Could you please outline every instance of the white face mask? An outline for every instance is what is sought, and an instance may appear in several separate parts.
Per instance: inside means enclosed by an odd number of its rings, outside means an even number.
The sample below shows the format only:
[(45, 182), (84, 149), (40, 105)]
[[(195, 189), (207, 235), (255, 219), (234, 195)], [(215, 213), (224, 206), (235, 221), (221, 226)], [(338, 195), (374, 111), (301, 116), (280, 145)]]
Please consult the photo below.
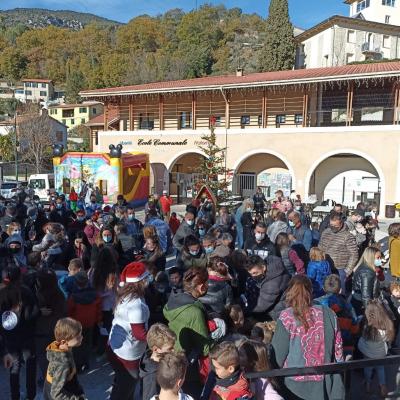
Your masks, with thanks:
[(21, 234), (21, 230), (14, 230), (13, 235), (20, 235)]
[(194, 224), (194, 220), (186, 220), (186, 221), (189, 226), (192, 226)]
[(257, 241), (260, 241), (264, 239), (265, 237), (265, 233), (261, 233), (257, 232), (256, 234), (255, 232), (255, 237)]

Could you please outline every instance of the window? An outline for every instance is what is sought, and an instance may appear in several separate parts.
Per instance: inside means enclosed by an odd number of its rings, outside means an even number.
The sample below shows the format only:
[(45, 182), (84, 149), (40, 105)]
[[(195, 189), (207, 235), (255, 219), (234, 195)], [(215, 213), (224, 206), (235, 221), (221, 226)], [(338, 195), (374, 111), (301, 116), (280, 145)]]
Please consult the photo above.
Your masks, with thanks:
[(346, 122), (347, 116), (347, 110), (345, 109), (332, 109), (331, 122), (334, 123), (342, 123)]
[(79, 108), (79, 113), (87, 113), (87, 108), (86, 107), (83, 107)]
[(370, 5), (370, 0), (360, 0), (357, 4), (357, 12), (360, 12), (366, 8), (368, 8)]
[(32, 96), (32, 91), (30, 90), (26, 90), (25, 92), (26, 96)]
[(40, 96), (42, 96), (46, 97), (47, 95), (47, 91), (40, 91)]
[(221, 126), (221, 116), (216, 116), (215, 119), (215, 126)]
[(258, 118), (258, 127), (262, 127), (262, 115), (259, 115)]
[(384, 111), (383, 107), (366, 107), (361, 109), (361, 121), (366, 122), (370, 122), (379, 121), (379, 122), (383, 121)]
[(347, 53), (349, 54), (346, 54), (346, 64), (349, 64), (355, 61), (355, 55), (351, 53)]
[(347, 37), (347, 42), (350, 43), (355, 43), (356, 41), (356, 34), (354, 30), (348, 30)]
[(31, 83), (29, 82), (25, 82), (25, 87), (31, 87)]
[(95, 135), (95, 145), (98, 145), (98, 133), (96, 130)]
[(50, 109), (50, 115), (56, 115), (57, 113), (57, 109)]
[(191, 129), (192, 127), (192, 113), (190, 112), (181, 112), (179, 118), (179, 124), (178, 129)]
[(385, 17), (385, 23), (388, 24), (390, 23), (390, 17), (391, 16), (387, 15)]
[(244, 129), (246, 125), (250, 125), (250, 115), (242, 115), (241, 118), (241, 128)]
[(152, 114), (146, 113), (148, 114), (139, 114), (139, 129), (148, 130), (153, 130), (154, 128), (154, 117)]
[(85, 124), (86, 121), (85, 118), (81, 118), (81, 124)]
[(107, 180), (101, 180), (99, 181), (99, 185), (100, 193), (103, 195), (107, 195)]
[(386, 48), (390, 48), (390, 36), (384, 35), (383, 38), (383, 47)]
[(95, 108), (92, 109), (93, 114), (97, 114), (97, 109)]
[(62, 122), (65, 126), (66, 124), (66, 119), (62, 119)]
[(303, 115), (301, 114), (295, 114), (294, 120), (296, 125), (302, 125), (303, 123)]
[(72, 109), (63, 109), (62, 112), (62, 117), (65, 118), (70, 118), (74, 117), (74, 110)]
[(30, 182), (29, 186), (32, 188), (37, 189), (45, 189), (46, 187), (46, 183), (44, 179), (31, 179)]
[(33, 88), (38, 88), (38, 83), (37, 82), (33, 82), (32, 85)]
[(62, 131), (57, 131), (56, 134), (56, 141), (59, 142), (63, 142), (63, 138), (64, 136)]
[(43, 83), (41, 85), (42, 88), (46, 88), (47, 86), (47, 84)]
[(73, 118), (70, 120), (70, 124), (73, 125), (75, 124), (75, 122)]
[(382, 5), (386, 6), (395, 7), (395, 4), (396, 0), (382, 0)]
[(280, 115), (276, 115), (276, 125), (278, 128), (281, 124), (285, 124), (286, 122), (286, 115), (282, 114)]

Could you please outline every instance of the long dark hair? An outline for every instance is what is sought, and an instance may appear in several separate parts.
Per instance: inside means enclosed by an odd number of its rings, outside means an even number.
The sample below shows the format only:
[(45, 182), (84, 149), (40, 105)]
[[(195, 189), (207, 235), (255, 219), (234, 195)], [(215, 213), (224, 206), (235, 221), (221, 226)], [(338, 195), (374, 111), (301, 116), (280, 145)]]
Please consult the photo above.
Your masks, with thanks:
[(145, 290), (147, 285), (147, 283), (146, 279), (141, 280), (141, 281), (133, 283), (126, 283), (123, 287), (119, 289), (117, 293), (116, 306), (118, 306), (122, 301), (126, 299), (129, 301), (134, 299), (135, 298), (144, 298), (145, 294)]
[(109, 247), (104, 246), (100, 248), (98, 256), (94, 264), (93, 269), (93, 274), (92, 283), (94, 288), (98, 291), (104, 291), (106, 284), (107, 280), (111, 274), (117, 274), (117, 264), (114, 255)]
[(53, 310), (63, 310), (65, 303), (65, 298), (63, 294), (58, 285), (57, 275), (52, 270), (48, 269), (42, 269), (37, 272), (36, 279), (36, 296), (38, 300), (39, 307), (47, 307)]

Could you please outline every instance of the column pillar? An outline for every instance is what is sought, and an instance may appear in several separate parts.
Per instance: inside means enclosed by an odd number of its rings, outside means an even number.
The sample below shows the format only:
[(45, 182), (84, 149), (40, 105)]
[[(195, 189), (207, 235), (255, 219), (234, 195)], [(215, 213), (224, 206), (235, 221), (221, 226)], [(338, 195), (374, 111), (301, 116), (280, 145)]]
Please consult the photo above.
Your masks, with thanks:
[(159, 128), (160, 130), (164, 130), (164, 99), (163, 95), (160, 94), (159, 97)]
[(268, 100), (267, 93), (267, 88), (264, 88), (263, 92), (262, 107), (262, 128), (267, 128), (268, 124), (267, 104)]
[(195, 130), (196, 130), (197, 126), (196, 121), (196, 116), (197, 100), (197, 96), (195, 92), (193, 92), (192, 95), (192, 129)]
[(352, 124), (353, 103), (354, 91), (354, 86), (352, 82), (350, 84), (349, 82), (347, 97), (347, 111), (346, 122), (346, 126), (351, 126)]

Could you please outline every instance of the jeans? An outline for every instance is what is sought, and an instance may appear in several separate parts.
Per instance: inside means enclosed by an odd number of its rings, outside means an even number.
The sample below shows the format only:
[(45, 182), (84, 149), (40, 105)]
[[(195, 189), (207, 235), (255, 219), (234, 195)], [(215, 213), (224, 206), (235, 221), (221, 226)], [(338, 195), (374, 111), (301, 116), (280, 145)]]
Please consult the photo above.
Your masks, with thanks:
[(346, 295), (346, 283), (347, 277), (345, 269), (338, 269), (340, 279), (341, 283), (341, 295), (342, 293), (345, 297)]
[(26, 398), (32, 400), (36, 397), (36, 358), (33, 349), (23, 349), (17, 353), (11, 353), (15, 361), (13, 363), (10, 369), (10, 378), (11, 400), (20, 400), (20, 372), (22, 365), (23, 360), (26, 365)]
[(384, 366), (378, 366), (374, 367), (368, 367), (364, 368), (364, 374), (365, 380), (370, 384), (372, 380), (372, 376), (374, 369), (377, 373), (378, 379), (380, 385), (386, 385), (385, 369)]

